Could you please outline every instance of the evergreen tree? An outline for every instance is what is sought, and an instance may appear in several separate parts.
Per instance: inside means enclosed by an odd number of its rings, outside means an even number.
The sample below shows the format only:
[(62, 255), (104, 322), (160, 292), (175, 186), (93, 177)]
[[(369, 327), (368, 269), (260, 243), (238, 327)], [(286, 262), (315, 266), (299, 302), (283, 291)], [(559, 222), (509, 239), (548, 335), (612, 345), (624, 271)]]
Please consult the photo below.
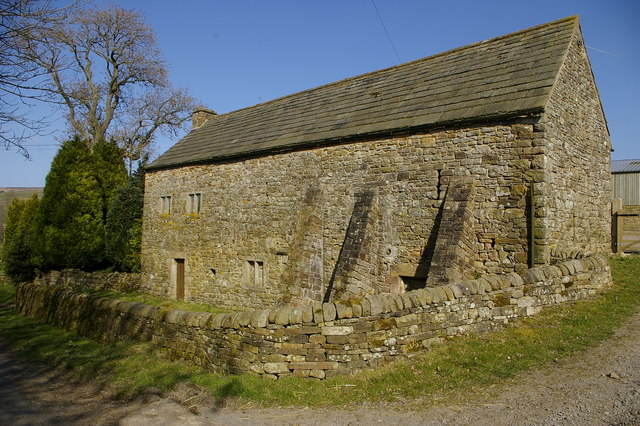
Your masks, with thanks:
[(17, 282), (26, 281), (30, 281), (34, 278), (36, 266), (37, 229), (36, 226), (38, 209), (40, 201), (35, 194), (31, 199), (25, 200), (14, 199), (9, 208), (5, 228), (5, 237), (2, 249), (2, 256), (5, 273), (12, 279)]
[(120, 189), (111, 202), (108, 213), (106, 225), (107, 233), (106, 246), (108, 259), (119, 271), (140, 272), (140, 255), (144, 193), (144, 163), (141, 163), (136, 171), (130, 178), (127, 186)]
[(105, 231), (106, 213), (110, 202), (119, 187), (126, 183), (126, 172), (121, 153), (114, 145), (104, 142), (93, 143), (93, 152), (86, 142), (77, 137), (64, 143), (55, 158), (47, 178), (39, 211), (39, 226), (41, 234), (40, 255), (40, 263), (43, 270), (70, 268), (77, 268), (87, 270), (95, 270), (106, 266)]

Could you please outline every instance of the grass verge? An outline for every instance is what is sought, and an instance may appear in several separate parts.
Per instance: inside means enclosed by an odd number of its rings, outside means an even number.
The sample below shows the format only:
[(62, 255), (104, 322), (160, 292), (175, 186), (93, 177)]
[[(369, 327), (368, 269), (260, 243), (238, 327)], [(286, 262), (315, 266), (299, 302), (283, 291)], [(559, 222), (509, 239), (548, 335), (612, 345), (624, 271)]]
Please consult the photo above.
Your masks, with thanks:
[(168, 299), (148, 294), (138, 293), (124, 293), (113, 291), (87, 291), (77, 290), (77, 291), (102, 297), (106, 297), (121, 300), (140, 303), (172, 309), (176, 309), (188, 311), (192, 311), (212, 313), (227, 313), (232, 310), (219, 308), (215, 306), (201, 303), (186, 302), (172, 299)]
[[(169, 389), (181, 382), (193, 383), (208, 389), (219, 399), (233, 398), (268, 406), (296, 405), (313, 406), (349, 405), (362, 402), (435, 400), (453, 395), (459, 400), (461, 394), (471, 394), (474, 389), (501, 382), (519, 373), (596, 345), (611, 336), (617, 327), (640, 308), (640, 257), (615, 258), (611, 262), (615, 285), (612, 289), (594, 299), (545, 309), (538, 316), (524, 319), (502, 330), (482, 335), (459, 338), (437, 347), (410, 363), (397, 363), (374, 371), (323, 381), (288, 378), (273, 382), (249, 375), (221, 376), (196, 367), (162, 360), (149, 344), (127, 342), (108, 345), (101, 345), (18, 315), (11, 309), (0, 309), (0, 334), (24, 355), (33, 360), (62, 363), (74, 374), (81, 377), (110, 381), (125, 394), (135, 394), (151, 387)], [(13, 297), (11, 285), (1, 284), (0, 289), (0, 305), (10, 303)]]

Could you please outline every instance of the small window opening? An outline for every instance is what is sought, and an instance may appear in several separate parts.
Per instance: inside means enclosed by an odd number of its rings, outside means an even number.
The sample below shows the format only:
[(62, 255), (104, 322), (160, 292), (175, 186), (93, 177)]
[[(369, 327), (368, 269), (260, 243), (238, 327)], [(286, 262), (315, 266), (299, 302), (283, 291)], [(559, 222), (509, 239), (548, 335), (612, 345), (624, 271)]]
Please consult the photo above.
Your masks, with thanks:
[(260, 286), (264, 285), (264, 264), (262, 261), (254, 260), (247, 260), (247, 282), (249, 286)]
[(171, 204), (172, 197), (170, 196), (161, 196), (161, 210), (162, 214), (168, 215), (171, 214)]
[(198, 214), (200, 213), (201, 205), (201, 198), (202, 194), (200, 193), (192, 193), (190, 194), (189, 195), (189, 213), (193, 215), (194, 214)]
[(289, 259), (289, 257), (287, 253), (283, 252), (279, 252), (277, 253), (276, 254), (277, 258), (280, 265), (286, 265)]
[(437, 170), (437, 195), (438, 199), (441, 199), (442, 197), (442, 174), (441, 176), (442, 170)]

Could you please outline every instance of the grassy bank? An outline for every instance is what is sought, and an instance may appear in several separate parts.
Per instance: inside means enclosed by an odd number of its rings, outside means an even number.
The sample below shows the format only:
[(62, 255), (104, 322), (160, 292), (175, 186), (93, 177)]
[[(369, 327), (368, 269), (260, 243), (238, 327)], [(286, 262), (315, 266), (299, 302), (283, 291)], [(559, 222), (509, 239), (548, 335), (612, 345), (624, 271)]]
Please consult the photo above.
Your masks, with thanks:
[(113, 291), (102, 291), (98, 292), (92, 291), (83, 291), (86, 293), (101, 297), (105, 297), (156, 306), (158, 306), (169, 309), (176, 309), (190, 311), (213, 313), (227, 313), (232, 311), (228, 309), (222, 309), (212, 305), (201, 303), (195, 303), (163, 298), (148, 294), (140, 293), (124, 293)]
[[(62, 363), (76, 376), (112, 381), (126, 395), (141, 392), (150, 387), (168, 389), (180, 382), (191, 382), (209, 389), (216, 396), (222, 398), (233, 397), (266, 405), (347, 405), (364, 401), (412, 401), (470, 394), (474, 389), (503, 381), (519, 373), (596, 345), (613, 334), (614, 330), (640, 307), (640, 257), (611, 260), (615, 284), (612, 289), (592, 300), (545, 309), (537, 317), (524, 319), (502, 330), (483, 335), (455, 339), (434, 349), (410, 363), (398, 363), (375, 371), (324, 381), (285, 379), (274, 382), (247, 375), (222, 376), (197, 368), (161, 359), (147, 343), (124, 343), (101, 345), (20, 316), (9, 309), (0, 309), (0, 333), (27, 357), (39, 361)], [(12, 301), (12, 286), (3, 283), (0, 287), (0, 305)]]

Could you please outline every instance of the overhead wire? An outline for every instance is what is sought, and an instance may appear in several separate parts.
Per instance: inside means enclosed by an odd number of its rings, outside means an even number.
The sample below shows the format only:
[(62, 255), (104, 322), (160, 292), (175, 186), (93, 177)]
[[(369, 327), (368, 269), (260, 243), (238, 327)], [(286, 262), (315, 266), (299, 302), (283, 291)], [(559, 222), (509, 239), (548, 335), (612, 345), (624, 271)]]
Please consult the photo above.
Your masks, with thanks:
[(378, 9), (374, 0), (371, 0), (371, 1), (380, 21), (393, 50), (398, 60), (399, 65), (402, 61), (400, 57), (389, 33), (381, 15)]
[(628, 57), (610, 52), (590, 46), (587, 45), (586, 48), (604, 54), (622, 59), (629, 60), (636, 62), (640, 61), (636, 58)]

